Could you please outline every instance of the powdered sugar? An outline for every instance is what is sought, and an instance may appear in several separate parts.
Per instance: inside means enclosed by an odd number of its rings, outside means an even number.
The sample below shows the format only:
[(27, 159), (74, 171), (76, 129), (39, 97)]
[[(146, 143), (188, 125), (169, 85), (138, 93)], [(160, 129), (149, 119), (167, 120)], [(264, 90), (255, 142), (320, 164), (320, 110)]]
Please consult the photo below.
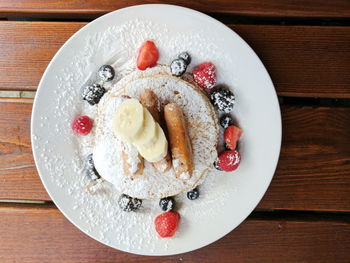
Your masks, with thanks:
[[(165, 66), (158, 66), (142, 72), (136, 71), (119, 81), (108, 94), (107, 93), (99, 105), (99, 115), (97, 123), (97, 134), (95, 142), (94, 156), (96, 168), (104, 178), (115, 185), (117, 189), (128, 195), (142, 199), (157, 199), (168, 196), (172, 196), (184, 191), (188, 191), (197, 186), (201, 179), (205, 178), (208, 169), (217, 157), (216, 146), (218, 134), (218, 126), (216, 117), (213, 113), (214, 110), (209, 101), (203, 94), (192, 85), (177, 78), (170, 76), (169, 68)], [(194, 170), (191, 177), (187, 174), (187, 180), (183, 180), (176, 178), (174, 169), (172, 169), (165, 173), (161, 173), (151, 165), (146, 165), (141, 176), (128, 178), (121, 168), (123, 167), (120, 155), (120, 142), (116, 142), (111, 125), (111, 120), (116, 109), (116, 104), (113, 100), (121, 100), (117, 96), (122, 94), (137, 98), (147, 88), (151, 89), (157, 96), (161, 104), (163, 105), (169, 102), (175, 102), (180, 106), (184, 113), (187, 124), (193, 152), (193, 162)], [(176, 160), (172, 163), (176, 167)], [(186, 179), (185, 173), (182, 179)]]
[[(229, 193), (229, 185), (221, 182), (227, 180), (221, 174), (210, 169), (208, 178), (201, 186), (201, 197), (197, 200), (192, 202), (186, 199), (185, 195), (176, 196), (176, 201), (183, 204), (179, 210), (181, 216), (188, 219), (181, 222), (179, 232), (174, 239), (162, 240), (157, 237), (153, 228), (153, 219), (161, 212), (156, 201), (144, 201), (140, 211), (127, 213), (121, 211), (117, 204), (120, 193), (108, 181), (93, 186), (93, 195), (84, 189), (91, 182), (85, 175), (84, 166), (86, 156), (92, 152), (96, 130), (95, 126), (89, 135), (83, 137), (74, 135), (70, 128), (72, 120), (78, 115), (86, 115), (95, 120), (97, 116), (97, 108), (81, 100), (81, 87), (97, 81), (97, 70), (101, 64), (110, 64), (115, 68), (116, 76), (112, 81), (104, 84), (105, 89), (109, 89), (113, 86), (123, 77), (135, 69), (135, 61), (138, 47), (147, 39), (154, 39), (161, 53), (160, 63), (168, 64), (181, 52), (187, 49), (193, 58), (188, 71), (199, 62), (211, 60), (216, 65), (220, 74), (217, 81), (232, 79), (230, 74), (222, 70), (225, 66), (221, 59), (225, 56), (213, 43), (199, 32), (195, 34), (168, 34), (167, 26), (146, 21), (133, 20), (119, 26), (112, 26), (102, 32), (90, 34), (86, 37), (85, 45), (81, 47), (71, 59), (71, 63), (65, 68), (58, 72), (56, 78), (59, 84), (54, 89), (56, 107), (46, 115), (43, 115), (42, 130), (50, 129), (53, 135), (47, 140), (44, 133), (38, 132), (34, 138), (34, 147), (40, 148), (41, 155), (39, 162), (46, 170), (53, 184), (59, 187), (63, 193), (71, 199), (71, 205), (76, 213), (76, 220), (83, 222), (81, 226), (87, 232), (101, 241), (114, 246), (121, 244), (129, 250), (146, 249), (151, 252), (159, 246), (166, 247), (186, 233), (185, 228), (189, 228), (204, 215), (208, 217), (214, 217)], [(51, 148), (51, 143), (59, 138), (62, 146), (75, 149), (72, 160), (55, 152), (59, 150)], [(179, 98), (179, 103), (193, 103)], [(205, 121), (205, 115), (198, 121)], [(212, 191), (213, 187), (221, 191)]]

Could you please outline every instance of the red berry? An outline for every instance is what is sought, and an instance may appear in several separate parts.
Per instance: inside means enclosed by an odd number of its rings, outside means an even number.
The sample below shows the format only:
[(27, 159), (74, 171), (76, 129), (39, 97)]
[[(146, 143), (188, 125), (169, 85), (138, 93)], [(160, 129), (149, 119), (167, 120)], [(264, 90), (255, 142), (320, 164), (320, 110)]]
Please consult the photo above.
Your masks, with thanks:
[(206, 62), (197, 66), (193, 71), (193, 77), (196, 84), (205, 90), (205, 91), (210, 92), (211, 88), (213, 88), (216, 83), (216, 68), (214, 64), (210, 62)]
[(219, 155), (217, 165), (224, 171), (228, 172), (236, 170), (240, 163), (241, 159), (241, 157), (238, 151), (236, 150), (229, 150), (223, 152)]
[(75, 133), (80, 134), (85, 136), (86, 135), (91, 131), (92, 127), (93, 124), (91, 119), (87, 116), (80, 116), (75, 119), (72, 124), (72, 128)]
[(155, 226), (155, 228), (160, 237), (172, 237), (175, 233), (178, 227), (180, 216), (177, 212), (171, 211), (170, 212), (166, 212), (156, 217), (155, 222), (154, 220)]
[(141, 70), (144, 70), (149, 67), (155, 67), (159, 58), (159, 53), (157, 48), (154, 42), (150, 41), (146, 41), (141, 47), (139, 50), (139, 52), (137, 60), (137, 68)]
[(233, 151), (236, 147), (237, 142), (241, 136), (243, 132), (241, 129), (236, 126), (232, 125), (225, 129), (224, 135), (224, 139), (227, 146), (229, 148)]

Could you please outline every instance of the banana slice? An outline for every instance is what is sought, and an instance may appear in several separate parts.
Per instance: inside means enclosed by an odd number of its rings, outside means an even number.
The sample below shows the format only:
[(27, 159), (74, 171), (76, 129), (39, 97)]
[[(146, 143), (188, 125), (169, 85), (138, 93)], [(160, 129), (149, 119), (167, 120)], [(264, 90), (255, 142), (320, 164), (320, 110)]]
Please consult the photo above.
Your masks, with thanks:
[(142, 127), (140, 132), (132, 141), (133, 144), (137, 147), (141, 147), (141, 146), (145, 147), (150, 146), (155, 143), (157, 139), (156, 128), (156, 124), (152, 116), (149, 111), (145, 108), (144, 109), (144, 118), (143, 127)]
[(120, 139), (124, 141), (130, 141), (139, 135), (142, 129), (144, 120), (144, 112), (143, 107), (138, 100), (134, 99), (128, 99), (121, 103), (121, 104), (116, 111), (113, 117), (112, 124), (113, 130), (116, 136)]
[(145, 146), (141, 146), (137, 147), (137, 148), (139, 152), (147, 161), (152, 162), (156, 162), (161, 160), (167, 155), (168, 149), (168, 143), (162, 129), (158, 123), (156, 123), (157, 135), (157, 140), (152, 144), (146, 147)]

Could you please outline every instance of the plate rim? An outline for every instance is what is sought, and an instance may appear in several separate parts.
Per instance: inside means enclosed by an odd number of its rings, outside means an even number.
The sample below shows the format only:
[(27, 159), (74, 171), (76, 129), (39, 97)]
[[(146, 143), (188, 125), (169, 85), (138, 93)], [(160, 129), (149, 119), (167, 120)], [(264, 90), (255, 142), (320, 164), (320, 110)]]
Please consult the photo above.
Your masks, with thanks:
[[(274, 176), (278, 163), (281, 151), (282, 137), (282, 122), (281, 111), (276, 90), (272, 81), (271, 76), (259, 57), (246, 41), (232, 29), (223, 23), (208, 15), (199, 11), (189, 8), (177, 5), (165, 4), (143, 4), (141, 5), (136, 5), (118, 9), (103, 15), (83, 26), (70, 37), (65, 42), (58, 50), (52, 58), (46, 68), (40, 80), (33, 103), (31, 117), (30, 128), (32, 151), (36, 168), (38, 172), (41, 181), (47, 193), (55, 205), (68, 221), (89, 237), (104, 245), (113, 249), (133, 254), (147, 256), (168, 256), (186, 253), (203, 248), (215, 242), (224, 237), (231, 232), (246, 220), (249, 215), (251, 214), (261, 201), (268, 189)], [(251, 55), (253, 55), (265, 71), (267, 79), (272, 88), (273, 98), (277, 107), (276, 109), (278, 117), (278, 136), (277, 140), (279, 145), (276, 145), (277, 153), (274, 160), (273, 172), (269, 178), (266, 189), (258, 196), (258, 200), (256, 204), (249, 207), (250, 212), (240, 220), (238, 224), (232, 227), (231, 230), (211, 240), (204, 245), (195, 246), (189, 250), (170, 253), (139, 253), (114, 247), (99, 240), (76, 224), (56, 202), (52, 195), (52, 194), (44, 180), (38, 164), (39, 156), (35, 153), (35, 149), (34, 147), (36, 143), (34, 138), (35, 134), (33, 133), (34, 127), (34, 117), (36, 113), (39, 95), (42, 89), (44, 80), (56, 58), (59, 57), (69, 42), (78, 37), (78, 35), (87, 30), (94, 23), (108, 16), (112, 16), (121, 11), (138, 8), (149, 7), (162, 8), (164, 7), (172, 9), (173, 8), (196, 14), (217, 25), (225, 28), (225, 30), (239, 38), (242, 44), (246, 46), (250, 51)]]

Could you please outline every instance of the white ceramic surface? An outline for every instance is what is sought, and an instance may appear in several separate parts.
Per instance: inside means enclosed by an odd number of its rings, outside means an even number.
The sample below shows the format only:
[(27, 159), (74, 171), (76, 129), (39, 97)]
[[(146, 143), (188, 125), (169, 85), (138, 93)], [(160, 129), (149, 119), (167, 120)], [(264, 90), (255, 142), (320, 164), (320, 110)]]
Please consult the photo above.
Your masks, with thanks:
[[(118, 10), (103, 16), (88, 24), (71, 37), (56, 54), (47, 68), (42, 78), (35, 98), (32, 116), (31, 130), (33, 150), (36, 164), (42, 181), (51, 198), (66, 217), (75, 225), (93, 238), (112, 247), (129, 252), (146, 255), (168, 255), (186, 252), (205, 246), (224, 236), (240, 224), (254, 209), (266, 191), (273, 176), (279, 156), (281, 140), (281, 121), (279, 105), (273, 84), (265, 68), (253, 50), (235, 32), (216, 20), (202, 13), (181, 7), (166, 5), (143, 5)], [(102, 31), (112, 25), (117, 25), (133, 18), (137, 18), (171, 26), (168, 34), (196, 32), (200, 31), (212, 39), (217, 39), (216, 45), (228, 57), (222, 57), (223, 61), (227, 60), (225, 65), (233, 65), (224, 70), (231, 70), (236, 77), (233, 89), (236, 95), (237, 103), (235, 116), (245, 133), (240, 145), (242, 158), (241, 167), (233, 174), (220, 175), (211, 191), (222, 191), (231, 185), (233, 190), (227, 195), (223, 195), (222, 205), (220, 209), (215, 210), (215, 216), (204, 217), (191, 223), (191, 216), (187, 213), (185, 219), (186, 227), (163, 247), (161, 238), (154, 243), (151, 250), (147, 244), (143, 247), (134, 247), (125, 244), (118, 239), (105, 242), (98, 234), (98, 229), (87, 231), (88, 225), (78, 214), (65, 188), (60, 187), (50, 178), (57, 162), (47, 165), (51, 160), (51, 152), (65, 160), (70, 160), (76, 149), (76, 144), (71, 141), (71, 137), (58, 136), (53, 130), (54, 125), (70, 121), (59, 116), (54, 116), (54, 109), (57, 105), (53, 99), (56, 95), (54, 87), (58, 86), (60, 80), (56, 77), (57, 72), (69, 64), (72, 56), (79, 50), (88, 34)], [(60, 176), (67, 178), (73, 177), (74, 170), (64, 166), (64, 171)], [(91, 68), (97, 68), (101, 62), (91, 61)], [(51, 146), (48, 151), (42, 144)]]

